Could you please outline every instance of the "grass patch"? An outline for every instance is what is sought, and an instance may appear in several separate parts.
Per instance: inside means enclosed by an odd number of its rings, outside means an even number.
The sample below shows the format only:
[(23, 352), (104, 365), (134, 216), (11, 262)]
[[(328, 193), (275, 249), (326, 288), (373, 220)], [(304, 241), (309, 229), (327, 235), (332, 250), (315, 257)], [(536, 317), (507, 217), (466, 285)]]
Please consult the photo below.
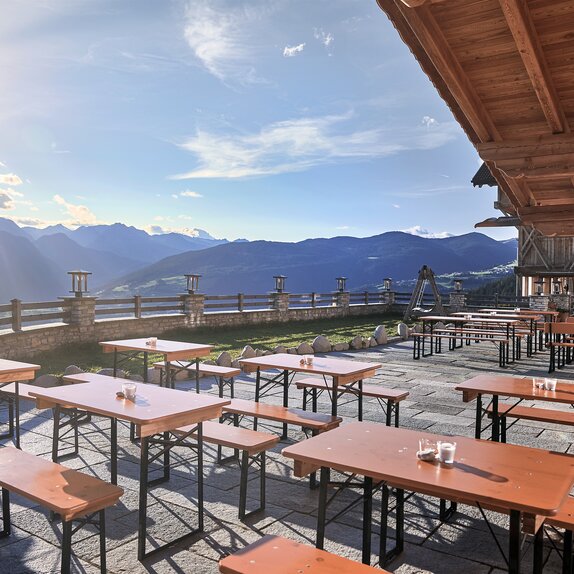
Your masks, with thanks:
[[(182, 329), (173, 330), (163, 333), (160, 338), (182, 341), (211, 344), (215, 347), (210, 358), (215, 358), (223, 351), (229, 351), (233, 357), (239, 356), (244, 346), (248, 344), (257, 349), (272, 350), (279, 345), (294, 347), (303, 342), (311, 342), (318, 334), (325, 335), (332, 343), (347, 342), (355, 336), (370, 337), (378, 324), (385, 325), (389, 336), (395, 336), (398, 322), (402, 321), (402, 315), (385, 314), (368, 316), (269, 324), (237, 327)], [(104, 354), (97, 343), (81, 343), (61, 346), (51, 351), (39, 353), (30, 359), (41, 365), (41, 374), (49, 373), (60, 375), (68, 365), (74, 364), (87, 371), (95, 371), (113, 365), (113, 353)], [(128, 372), (141, 374), (143, 363), (138, 359), (132, 359), (123, 366)]]

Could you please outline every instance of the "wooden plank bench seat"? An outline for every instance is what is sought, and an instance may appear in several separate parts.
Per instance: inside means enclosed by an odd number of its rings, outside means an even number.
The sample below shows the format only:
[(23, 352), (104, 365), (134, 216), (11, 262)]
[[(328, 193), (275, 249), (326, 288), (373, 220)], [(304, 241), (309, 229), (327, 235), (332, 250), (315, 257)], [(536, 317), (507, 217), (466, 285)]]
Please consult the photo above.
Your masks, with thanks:
[[(240, 468), (240, 477), (239, 519), (242, 520), (265, 509), (266, 451), (276, 445), (280, 441), (280, 436), (239, 427), (206, 420), (203, 424), (203, 442), (218, 445), (218, 462), (223, 462), (229, 460), (238, 460)], [(248, 474), (249, 467), (253, 465), (259, 466), (259, 473), (260, 503), (258, 508), (246, 513)], [(227, 447), (235, 450), (235, 455), (222, 460), (221, 453), (221, 447)], [(177, 428), (175, 433), (187, 434), (195, 425)], [(241, 458), (237, 455), (240, 449), (242, 453)]]
[[(427, 332), (421, 333), (412, 333), (413, 339), (413, 359), (418, 360), (422, 357), (430, 356), (434, 353), (438, 354), (442, 353), (442, 340), (445, 339), (449, 341), (449, 350), (453, 350), (457, 348), (456, 341), (461, 340), (461, 347), (464, 331), (458, 331), (457, 334), (452, 334), (454, 329), (444, 333)], [(505, 367), (509, 359), (510, 338), (502, 337), (497, 335), (496, 339), (492, 337), (477, 339), (481, 341), (498, 344), (499, 356), (499, 367)], [(430, 352), (425, 353), (425, 347), (424, 343), (426, 339), (430, 339)], [(469, 335), (468, 344), (473, 340), (472, 335)], [(520, 343), (517, 348), (519, 357), (520, 354)], [(433, 352), (433, 339), (435, 348)]]
[[(187, 371), (196, 377), (196, 392), (199, 393), (199, 380), (198, 375), (209, 376), (215, 377), (218, 384), (219, 395), (222, 399), (224, 395), (224, 387), (228, 386), (230, 390), (230, 397), (234, 398), (234, 378), (241, 374), (241, 369), (232, 367), (227, 367), (202, 363), (192, 363), (181, 361), (173, 361), (169, 364), (174, 374), (181, 371)], [(163, 385), (165, 378), (165, 363), (162, 361), (153, 364), (153, 367), (160, 370), (160, 385)], [(171, 387), (174, 388), (175, 377), (171, 376)]]
[[(359, 386), (355, 383), (351, 383), (346, 385), (338, 385), (337, 390), (338, 396), (346, 394), (352, 395), (357, 398), (358, 404), (358, 420), (362, 422), (363, 416), (363, 406), (362, 401), (363, 397), (367, 397), (376, 398), (386, 416), (386, 425), (390, 426), (392, 422), (394, 413), (394, 426), (399, 427), (399, 406), (400, 402), (408, 397), (409, 393), (403, 390), (384, 387), (379, 385), (369, 384), (363, 384)], [(333, 388), (332, 383), (315, 377), (306, 377), (296, 381), (296, 387), (303, 390), (303, 409), (306, 410), (310, 399), (313, 413), (317, 411), (317, 400), (319, 395), (326, 391), (331, 393)]]
[(573, 566), (573, 541), (574, 519), (574, 497), (570, 496), (566, 500), (561, 507), (557, 514), (546, 519), (545, 524), (551, 527), (564, 529), (562, 558), (562, 574), (571, 574)]
[[(574, 426), (574, 409), (567, 411), (563, 411), (530, 407), (506, 405), (499, 405), (498, 411), (501, 422), (501, 441), (506, 443), (506, 435), (508, 428), (506, 421), (507, 418), (530, 420), (541, 422)], [(487, 414), (491, 419), (493, 410), (490, 404), (486, 409)]]
[(296, 408), (268, 404), (241, 399), (232, 399), (230, 404), (223, 407), (223, 412), (234, 415), (252, 417), (256, 419), (264, 419), (309, 429), (315, 434), (330, 430), (339, 426), (342, 421), (341, 417), (311, 412)]
[(309, 574), (389, 574), (387, 571), (367, 565), (303, 544), (282, 537), (271, 535), (266, 535), (258, 541), (220, 560), (219, 565), (220, 574), (291, 574), (299, 572)]
[(87, 518), (94, 525), (93, 515), (99, 514), (100, 554), (100, 572), (106, 572), (105, 527), (105, 509), (117, 503), (124, 491), (121, 487), (109, 484), (99, 479), (11, 447), (0, 448), (0, 485), (2, 489), (3, 529), (0, 536), (5, 537), (10, 535), (10, 492), (16, 493), (31, 501), (35, 502), (61, 517), (63, 530), (62, 541), (61, 573), (70, 573), (72, 535), (73, 531), (72, 525), (73, 521), (85, 522)]

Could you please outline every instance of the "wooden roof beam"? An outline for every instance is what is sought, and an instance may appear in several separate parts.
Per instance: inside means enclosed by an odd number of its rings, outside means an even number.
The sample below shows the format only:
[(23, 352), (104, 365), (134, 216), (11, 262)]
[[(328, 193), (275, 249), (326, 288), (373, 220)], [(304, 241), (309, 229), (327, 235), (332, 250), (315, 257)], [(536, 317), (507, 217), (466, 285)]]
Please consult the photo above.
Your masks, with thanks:
[(563, 206), (559, 207), (553, 206), (547, 206), (525, 207), (518, 209), (518, 215), (524, 224), (555, 224), (558, 229), (564, 224), (574, 224), (574, 205), (570, 206)]
[[(395, 0), (396, 5), (432, 62), (479, 138), (483, 142), (501, 139), (500, 135), (485, 107), (476, 93), (472, 84), (454, 55), (429, 8), (428, 2), (422, 5), (415, 0), (412, 7), (400, 0)], [(414, 0), (408, 0), (409, 4)]]
[(521, 57), (545, 116), (548, 124), (553, 133), (570, 132), (569, 126), (560, 102), (543, 52), (542, 47), (526, 2), (522, 0), (500, 0), (500, 5)]
[(497, 142), (478, 143), (476, 146), (479, 154), (483, 160), (496, 162), (500, 160), (519, 159), (528, 157), (551, 156), (555, 156), (567, 154), (574, 154), (574, 134), (561, 134), (544, 136), (537, 138), (528, 138), (517, 140), (508, 140)]
[(422, 6), (426, 4), (436, 4), (444, 2), (446, 0), (401, 0), (406, 6), (410, 8), (414, 8)]

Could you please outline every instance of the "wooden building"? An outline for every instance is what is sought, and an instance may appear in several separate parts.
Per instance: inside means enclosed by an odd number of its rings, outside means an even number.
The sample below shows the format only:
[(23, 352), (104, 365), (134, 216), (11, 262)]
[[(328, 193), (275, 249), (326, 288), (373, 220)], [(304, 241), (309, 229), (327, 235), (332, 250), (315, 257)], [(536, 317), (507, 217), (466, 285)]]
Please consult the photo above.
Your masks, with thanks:
[(460, 124), (486, 164), (499, 189), (497, 206), (505, 215), (484, 222), (480, 225), (511, 225), (519, 227), (520, 253), (517, 272), (526, 280), (519, 282), (526, 292), (537, 292), (536, 277), (544, 278), (544, 290), (554, 291), (552, 277), (563, 277), (572, 291), (574, 216), (574, 0), (376, 0), (388, 17)]
[(508, 207), (509, 201), (490, 172), (487, 166), (483, 164), (471, 181), (475, 187), (497, 187), (497, 199), (494, 203), (495, 207), (504, 213), (503, 217), (486, 219), (475, 227), (492, 227), (509, 226), (516, 227), (518, 234), (518, 243), (517, 264), (515, 271), (517, 281), (516, 288), (517, 295), (526, 296), (542, 294), (570, 293), (574, 295), (574, 237), (553, 237), (545, 236), (531, 226), (521, 225), (519, 218), (510, 215)]

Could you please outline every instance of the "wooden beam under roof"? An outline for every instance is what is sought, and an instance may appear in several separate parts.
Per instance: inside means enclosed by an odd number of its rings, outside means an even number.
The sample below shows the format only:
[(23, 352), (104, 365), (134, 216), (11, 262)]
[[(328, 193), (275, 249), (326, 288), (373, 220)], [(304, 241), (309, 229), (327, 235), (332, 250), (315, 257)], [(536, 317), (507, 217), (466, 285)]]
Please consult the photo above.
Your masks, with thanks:
[(574, 226), (574, 204), (567, 206), (540, 206), (517, 208), (518, 215), (523, 223), (536, 225), (543, 223), (556, 223), (558, 227), (563, 224), (568, 223)]
[(563, 110), (543, 53), (542, 47), (527, 4), (524, 0), (499, 0), (505, 18), (516, 44), (519, 53), (528, 74), (549, 126), (553, 133), (569, 132), (569, 126)]
[(476, 93), (472, 84), (451, 49), (427, 4), (414, 9), (400, 1), (397, 6), (420, 43), (432, 61), (434, 65), (481, 141), (501, 140), (500, 135), (482, 102)]
[(495, 161), (509, 159), (518, 159), (527, 157), (548, 156), (554, 156), (566, 154), (574, 154), (574, 134), (564, 134), (548, 135), (535, 138), (528, 138), (517, 140), (509, 140), (494, 142), (478, 143), (476, 147), (479, 154), (485, 161)]

